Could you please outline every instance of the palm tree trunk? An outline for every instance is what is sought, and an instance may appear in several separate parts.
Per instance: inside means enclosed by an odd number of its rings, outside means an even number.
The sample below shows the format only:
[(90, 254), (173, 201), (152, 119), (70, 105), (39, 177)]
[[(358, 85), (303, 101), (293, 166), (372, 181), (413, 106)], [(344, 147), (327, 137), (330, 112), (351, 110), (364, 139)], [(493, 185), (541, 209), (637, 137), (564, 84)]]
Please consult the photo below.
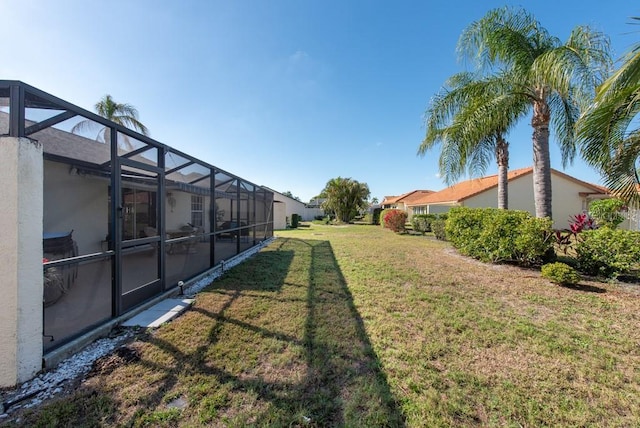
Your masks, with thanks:
[(533, 133), (533, 186), (536, 217), (540, 218), (547, 217), (552, 218), (552, 195), (550, 157), (549, 146), (549, 131), (550, 113), (548, 104), (540, 99), (533, 104), (534, 110), (532, 121)]
[(497, 138), (496, 147), (496, 155), (498, 166), (498, 209), (508, 209), (508, 173), (509, 151), (508, 143), (500, 134)]

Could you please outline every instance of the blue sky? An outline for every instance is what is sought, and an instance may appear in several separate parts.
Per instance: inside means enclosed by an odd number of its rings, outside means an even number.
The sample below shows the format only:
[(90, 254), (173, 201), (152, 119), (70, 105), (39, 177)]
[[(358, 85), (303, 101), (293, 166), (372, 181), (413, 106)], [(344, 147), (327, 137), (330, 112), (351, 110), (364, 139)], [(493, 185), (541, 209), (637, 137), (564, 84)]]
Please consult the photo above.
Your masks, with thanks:
[[(460, 31), (494, 7), (512, 5), (525, 7), (554, 35), (564, 41), (574, 25), (587, 24), (609, 35), (616, 59), (640, 39), (639, 27), (629, 24), (631, 16), (640, 16), (640, 7), (621, 0), (509, 1), (452, 0), (448, 1), (255, 0), (201, 1), (124, 0), (100, 1), (72, 0), (0, 0), (0, 16), (4, 16), (0, 79), (20, 80), (89, 110), (103, 95), (110, 94), (118, 101), (135, 105), (153, 138), (260, 185), (291, 192), (305, 201), (318, 194), (329, 179), (342, 175), (368, 184), (373, 198), (399, 194), (416, 189), (440, 190), (446, 186), (437, 174), (437, 150), (421, 158), (415, 155), (424, 133), (423, 115), (432, 97), (450, 75), (466, 69), (454, 53)], [(530, 120), (525, 120), (508, 138), (511, 144), (511, 169), (532, 165)], [(601, 183), (597, 173), (577, 159), (565, 172), (587, 181)], [(552, 167), (563, 170), (552, 136)], [(496, 166), (489, 167), (487, 174), (496, 174)]]

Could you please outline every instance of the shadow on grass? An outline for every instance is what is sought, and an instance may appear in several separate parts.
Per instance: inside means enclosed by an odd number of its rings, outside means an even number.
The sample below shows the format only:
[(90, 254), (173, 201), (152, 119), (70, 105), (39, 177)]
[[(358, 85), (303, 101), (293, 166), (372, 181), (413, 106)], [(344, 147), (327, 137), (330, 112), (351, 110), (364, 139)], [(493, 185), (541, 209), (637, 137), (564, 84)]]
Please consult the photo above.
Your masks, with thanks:
[(311, 249), (311, 264), (309, 272), (309, 287), (307, 292), (308, 312), (304, 338), (308, 367), (307, 384), (304, 390), (309, 402), (313, 404), (313, 413), (318, 416), (323, 425), (338, 426), (404, 426), (404, 419), (391, 392), (380, 362), (371, 345), (362, 320), (353, 302), (353, 298), (328, 241), (304, 241)]
[[(389, 387), (331, 246), (328, 241), (281, 238), (269, 248), (231, 270), (202, 293), (197, 305), (190, 310), (197, 314), (178, 319), (155, 333), (142, 336), (139, 340), (151, 346), (136, 363), (146, 370), (135, 368), (124, 382), (137, 383), (145, 391), (128, 404), (101, 386), (109, 384), (106, 376), (94, 388), (71, 400), (52, 417), (58, 424), (69, 426), (78, 424), (98, 425), (115, 421), (119, 414), (129, 414), (117, 423), (126, 426), (157, 425), (174, 425), (184, 418), (190, 422), (203, 425), (222, 423), (231, 426), (369, 426), (405, 427), (405, 421)], [(181, 395), (187, 405), (182, 411), (170, 408), (167, 403)], [(256, 306), (265, 313), (278, 313), (265, 321), (254, 314)]]
[(584, 284), (580, 284), (579, 282), (578, 284), (570, 285), (561, 285), (561, 287), (573, 290), (585, 292), (596, 293), (605, 293), (608, 291), (605, 289), (600, 287)]
[[(263, 426), (381, 426), (404, 427), (404, 419), (390, 389), (380, 363), (373, 349), (329, 242), (297, 239), (279, 239), (278, 248), (263, 253), (243, 264), (241, 269), (232, 270), (220, 284), (213, 283), (212, 293), (222, 292), (227, 300), (216, 312), (199, 306), (191, 309), (213, 320), (206, 343), (187, 355), (171, 343), (156, 336), (149, 336), (148, 342), (171, 354), (179, 366), (165, 367), (148, 361), (144, 363), (156, 370), (167, 370), (164, 384), (146, 398), (149, 407), (154, 408), (161, 404), (165, 392), (179, 383), (178, 374), (187, 372), (216, 377), (216, 384), (223, 385), (233, 393), (250, 393), (268, 408), (237, 421)], [(239, 328), (255, 341), (277, 341), (303, 350), (303, 360), (289, 362), (307, 368), (299, 376), (264, 376), (250, 368), (244, 370), (231, 370), (223, 362), (207, 359), (208, 350), (220, 342), (224, 330), (231, 327)], [(278, 300), (279, 305), (295, 305), (307, 311), (302, 328), (303, 335), (286, 334), (247, 320), (234, 318), (234, 305), (244, 299), (265, 291), (278, 291), (287, 287), (306, 294), (306, 299), (292, 299), (261, 295), (259, 299)], [(286, 280), (289, 268), (308, 271), (306, 290), (300, 288), (300, 284), (289, 284)], [(306, 265), (288, 266), (293, 258), (302, 258)], [(268, 351), (262, 357), (268, 360), (279, 356)], [(252, 350), (247, 349), (246, 354), (249, 360)], [(243, 355), (243, 349), (235, 349), (238, 354)], [(225, 405), (218, 409), (223, 413)], [(242, 413), (242, 407), (234, 412)], [(128, 422), (135, 424), (135, 419)]]

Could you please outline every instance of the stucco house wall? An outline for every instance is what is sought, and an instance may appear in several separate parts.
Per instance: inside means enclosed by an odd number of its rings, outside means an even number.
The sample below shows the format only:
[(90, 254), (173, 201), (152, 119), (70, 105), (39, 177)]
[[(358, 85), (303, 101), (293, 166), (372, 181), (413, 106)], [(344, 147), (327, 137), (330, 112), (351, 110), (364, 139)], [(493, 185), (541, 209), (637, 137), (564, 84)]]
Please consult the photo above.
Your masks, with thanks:
[[(510, 209), (521, 210), (527, 211), (533, 214), (535, 213), (535, 208), (532, 190), (533, 183), (531, 173), (529, 175), (512, 179), (508, 184), (508, 205)], [(498, 204), (498, 191), (496, 186), (462, 201), (463, 206), (478, 208), (492, 207), (497, 208)]]
[(95, 177), (78, 175), (68, 164), (49, 161), (44, 161), (44, 191), (43, 196), (45, 209), (43, 221), (43, 233), (61, 233), (73, 230), (73, 238), (77, 243), (79, 254), (88, 254), (101, 251), (101, 241), (105, 240), (108, 230), (108, 180)]
[(323, 210), (319, 208), (307, 208), (306, 204), (302, 202), (284, 195), (271, 189), (274, 193), (274, 229), (285, 229), (287, 224), (287, 218), (290, 224), (292, 215), (295, 214), (299, 215), (303, 221), (309, 221), (313, 220), (315, 216), (324, 214)]
[(592, 193), (593, 189), (567, 179), (552, 174), (552, 207), (554, 223), (554, 228), (563, 229), (569, 227), (569, 221), (570, 217), (588, 210), (589, 201), (587, 196), (580, 196), (579, 192), (588, 193)]
[(434, 205), (429, 205), (427, 210), (427, 214), (441, 214), (446, 213), (454, 206), (459, 206), (457, 205), (452, 205), (436, 204), (432, 204)]
[(37, 142), (24, 138), (0, 137), (0, 161), (3, 166), (0, 170), (0, 177), (2, 184), (0, 191), (3, 203), (0, 207), (0, 251), (2, 255), (0, 266), (0, 275), (3, 280), (0, 284), (3, 306), (0, 317), (0, 387), (8, 387), (27, 380), (36, 374), (42, 368), (42, 335), (43, 331), (42, 314), (43, 278), (42, 271), (42, 251), (43, 177), (42, 146)]
[(286, 229), (286, 216), (287, 218), (286, 211), (286, 204), (280, 201), (274, 201), (273, 207), (273, 224), (274, 230), (281, 230)]

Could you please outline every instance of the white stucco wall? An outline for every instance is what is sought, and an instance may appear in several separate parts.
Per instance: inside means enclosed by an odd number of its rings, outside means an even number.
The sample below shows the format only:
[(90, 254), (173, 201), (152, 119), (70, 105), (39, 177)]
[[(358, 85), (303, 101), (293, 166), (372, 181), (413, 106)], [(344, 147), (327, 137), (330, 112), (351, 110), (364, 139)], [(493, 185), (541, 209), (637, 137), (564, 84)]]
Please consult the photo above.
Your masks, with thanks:
[[(535, 216), (535, 207), (533, 197), (533, 187), (532, 174), (509, 181), (508, 188), (508, 209), (528, 211)], [(478, 208), (486, 208), (490, 207), (497, 208), (498, 204), (498, 197), (497, 186), (463, 201), (462, 205), (467, 207)]]
[(323, 209), (319, 208), (309, 208), (305, 207), (303, 213), (300, 213), (303, 221), (310, 221), (314, 220), (316, 216), (324, 216), (325, 214)]
[(593, 192), (593, 189), (568, 180), (552, 174), (552, 207), (554, 223), (554, 228), (561, 229), (569, 228), (569, 218), (581, 213), (589, 208), (586, 202), (586, 197), (579, 195), (579, 192)]
[(640, 230), (640, 210), (636, 209), (630, 209), (626, 214), (626, 219), (622, 226), (632, 230), (636, 231)]
[(282, 229), (286, 228), (286, 221), (287, 217), (291, 221), (292, 214), (298, 214), (303, 221), (310, 221), (314, 219), (315, 215), (322, 215), (323, 211), (318, 209), (307, 209), (304, 203), (283, 195), (277, 192), (274, 192), (274, 229)]
[(274, 201), (273, 208), (273, 226), (274, 230), (279, 230), (286, 229), (286, 204), (282, 202), (278, 202)]
[(0, 292), (2, 296), (3, 306), (0, 317), (0, 387), (12, 386), (33, 377), (42, 367), (42, 314), (43, 280), (42, 261), (43, 173), (42, 146), (37, 142), (24, 138), (0, 137), (0, 183), (0, 197), (2, 201), (0, 205), (0, 266)]
[(450, 210), (452, 206), (457, 206), (455, 205), (446, 205), (444, 204), (440, 205), (435, 204), (428, 206), (428, 214), (439, 214), (446, 213)]
[[(171, 194), (175, 201), (175, 205), (172, 208), (166, 200), (165, 214), (166, 218), (165, 224), (166, 230), (176, 230), (185, 225), (191, 221), (191, 194), (189, 193), (177, 191), (172, 191)], [(205, 222), (208, 217), (208, 207), (206, 199), (204, 202)]]
[(102, 251), (101, 244), (108, 234), (108, 212), (109, 180), (89, 175), (79, 175), (67, 164), (49, 161), (44, 161), (44, 214), (43, 225), (45, 233), (68, 232), (73, 230), (73, 239), (77, 242), (79, 254), (87, 254)]

